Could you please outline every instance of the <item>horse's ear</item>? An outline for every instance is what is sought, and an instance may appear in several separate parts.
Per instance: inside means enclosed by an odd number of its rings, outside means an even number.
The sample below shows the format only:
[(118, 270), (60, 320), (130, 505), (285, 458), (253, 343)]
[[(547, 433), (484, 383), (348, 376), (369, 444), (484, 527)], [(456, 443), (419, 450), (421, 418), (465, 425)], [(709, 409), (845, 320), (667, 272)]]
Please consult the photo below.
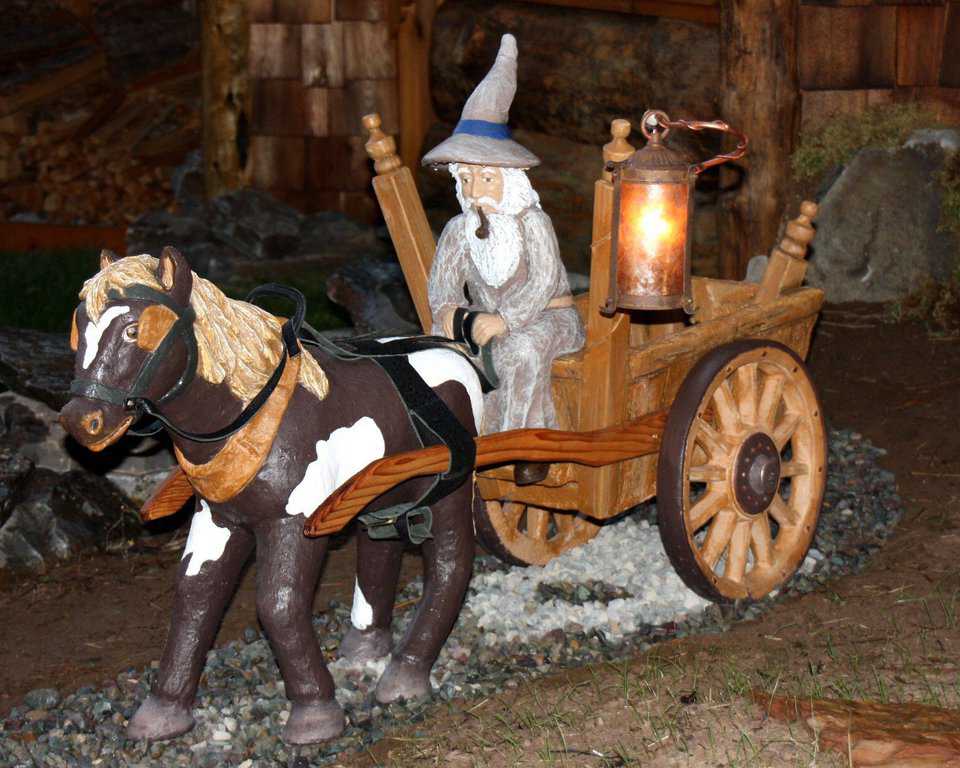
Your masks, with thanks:
[(187, 304), (192, 286), (192, 277), (189, 265), (183, 255), (175, 248), (171, 246), (165, 246), (162, 251), (159, 261), (157, 276), (160, 283), (167, 292), (171, 293), (173, 298), (181, 304)]
[(100, 270), (106, 269), (111, 264), (117, 261), (121, 258), (114, 252), (108, 249), (102, 249), (100, 256)]
[(75, 353), (78, 349), (79, 341), (79, 333), (77, 319), (77, 311), (75, 308), (72, 318), (70, 336), (70, 347)]

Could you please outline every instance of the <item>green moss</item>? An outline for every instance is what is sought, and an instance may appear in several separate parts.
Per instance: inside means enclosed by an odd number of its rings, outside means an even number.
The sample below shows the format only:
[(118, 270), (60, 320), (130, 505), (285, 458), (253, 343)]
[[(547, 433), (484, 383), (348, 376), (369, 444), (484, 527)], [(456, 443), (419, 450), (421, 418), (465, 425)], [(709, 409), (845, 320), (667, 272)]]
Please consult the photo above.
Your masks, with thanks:
[[(72, 313), (78, 302), (78, 294), (84, 281), (96, 273), (99, 267), (99, 250), (0, 252), (0, 262), (5, 272), (0, 284), (0, 326), (34, 329), (53, 332), (68, 332)], [(250, 274), (236, 277), (223, 287), (228, 296), (241, 299), (256, 285), (272, 281), (281, 282), (299, 288), (307, 298), (307, 321), (319, 330), (344, 327), (350, 325), (347, 313), (327, 298), (325, 289), (326, 273), (300, 265), (286, 270), (273, 265), (263, 265)], [(263, 306), (278, 314), (289, 314), (291, 308), (288, 302), (265, 300)]]
[(874, 147), (892, 149), (901, 145), (913, 130), (923, 127), (932, 127), (936, 121), (929, 111), (915, 104), (896, 104), (872, 107), (857, 115), (843, 115), (832, 118), (818, 130), (801, 135), (798, 147), (791, 157), (792, 170), (799, 181), (816, 179), (834, 167), (845, 164), (863, 147)]
[(83, 282), (97, 271), (99, 263), (99, 249), (64, 251), (0, 252), (0, 264), (5, 272), (0, 284), (0, 326), (7, 326), (68, 333), (72, 313), (79, 301), (78, 294)]
[(943, 169), (940, 174), (939, 179), (943, 192), (941, 210), (941, 228), (952, 231), (960, 237), (960, 152), (952, 152), (948, 158)]

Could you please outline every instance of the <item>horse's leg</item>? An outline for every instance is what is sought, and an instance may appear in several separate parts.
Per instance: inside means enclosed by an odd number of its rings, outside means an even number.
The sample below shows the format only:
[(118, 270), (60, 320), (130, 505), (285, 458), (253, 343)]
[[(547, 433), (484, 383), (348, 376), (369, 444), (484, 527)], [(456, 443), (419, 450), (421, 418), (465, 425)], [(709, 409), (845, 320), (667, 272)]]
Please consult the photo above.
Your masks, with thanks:
[(272, 646), (285, 684), (286, 694), (292, 703), (291, 713), (283, 732), (284, 741), (291, 744), (311, 744), (340, 735), (345, 724), (343, 711), (334, 698), (334, 682), (325, 664), (312, 624), (312, 603), (328, 542), (327, 536), (313, 539), (303, 536), (303, 517), (295, 516), (270, 521), (257, 528), (257, 611)]
[(376, 699), (384, 704), (402, 698), (409, 700), (427, 696), (431, 692), (429, 677), (430, 671), (458, 616), (471, 573), (474, 553), (474, 537), (472, 523), (472, 504), (473, 482), (468, 482), (453, 494), (433, 506), (433, 537), (422, 544), (424, 567), (424, 593), (412, 622), (391, 659), (376, 688)]
[(391, 540), (372, 540), (363, 529), (357, 532), (357, 567), (358, 571), (351, 614), (351, 627), (342, 640), (339, 651), (340, 656), (352, 662), (362, 662), (380, 658), (390, 653), (392, 646), (391, 626), (394, 602), (404, 546), (403, 541)]
[[(157, 679), (150, 694), (130, 720), (126, 735), (132, 739), (164, 740), (189, 731), (194, 723), (191, 713), (192, 704), (207, 652), (212, 644), (227, 603), (233, 592), (242, 568), (254, 547), (253, 535), (241, 528), (212, 523), (209, 510), (201, 510), (194, 515), (188, 542), (193, 551), (182, 560), (177, 573), (173, 613)], [(220, 549), (222, 543), (222, 553), (214, 557)]]

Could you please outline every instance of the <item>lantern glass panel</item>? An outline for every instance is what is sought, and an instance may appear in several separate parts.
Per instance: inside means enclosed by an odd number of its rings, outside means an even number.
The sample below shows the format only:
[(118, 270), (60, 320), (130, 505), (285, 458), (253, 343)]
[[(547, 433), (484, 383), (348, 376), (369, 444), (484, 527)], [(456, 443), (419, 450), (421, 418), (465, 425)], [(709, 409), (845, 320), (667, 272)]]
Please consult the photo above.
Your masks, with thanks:
[(685, 289), (685, 276), (688, 218), (690, 197), (688, 183), (634, 183), (624, 182), (620, 188), (620, 217), (617, 241), (618, 285), (621, 306), (635, 305), (639, 308), (651, 306), (647, 298), (673, 298), (671, 306), (679, 306)]

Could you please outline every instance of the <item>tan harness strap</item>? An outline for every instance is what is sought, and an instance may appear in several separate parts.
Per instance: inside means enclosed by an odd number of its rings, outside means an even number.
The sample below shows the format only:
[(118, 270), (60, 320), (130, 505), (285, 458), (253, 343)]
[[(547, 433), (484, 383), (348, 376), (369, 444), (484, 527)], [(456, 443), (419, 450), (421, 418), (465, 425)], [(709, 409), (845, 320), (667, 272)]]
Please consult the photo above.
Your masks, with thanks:
[(219, 503), (227, 501), (242, 491), (258, 473), (270, 451), (298, 381), (301, 356), (288, 358), (285, 369), (274, 391), (256, 415), (240, 430), (228, 438), (224, 446), (210, 461), (203, 464), (192, 464), (175, 446), (175, 454), (180, 465), (196, 492), (204, 499)]

